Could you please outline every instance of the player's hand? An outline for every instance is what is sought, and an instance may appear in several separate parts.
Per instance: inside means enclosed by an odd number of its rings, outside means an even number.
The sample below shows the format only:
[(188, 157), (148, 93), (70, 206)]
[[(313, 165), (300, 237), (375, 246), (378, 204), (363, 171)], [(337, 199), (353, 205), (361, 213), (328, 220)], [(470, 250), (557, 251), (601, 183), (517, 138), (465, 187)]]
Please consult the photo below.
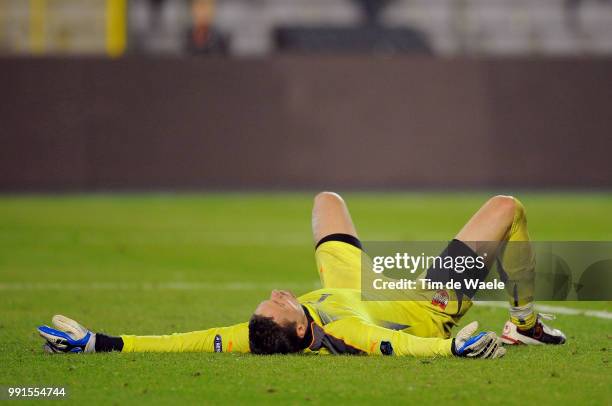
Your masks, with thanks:
[(478, 322), (474, 321), (459, 331), (453, 343), (453, 350), (454, 354), (461, 357), (476, 358), (499, 358), (505, 355), (506, 351), (502, 346), (500, 338), (493, 332), (481, 332), (475, 335), (478, 328)]
[(62, 315), (55, 315), (52, 319), (52, 324), (57, 328), (46, 326), (39, 326), (38, 331), (40, 335), (46, 342), (42, 348), (49, 353), (68, 353), (91, 352), (95, 352), (95, 347), (96, 335), (75, 321)]

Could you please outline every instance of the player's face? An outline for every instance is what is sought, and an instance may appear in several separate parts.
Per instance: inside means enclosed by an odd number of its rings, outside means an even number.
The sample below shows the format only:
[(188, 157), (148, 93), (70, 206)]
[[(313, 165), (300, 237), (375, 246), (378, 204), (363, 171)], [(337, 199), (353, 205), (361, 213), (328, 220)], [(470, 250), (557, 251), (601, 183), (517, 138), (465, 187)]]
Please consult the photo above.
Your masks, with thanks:
[(267, 317), (271, 317), (277, 324), (285, 325), (294, 322), (300, 324), (305, 317), (304, 311), (297, 299), (292, 293), (287, 291), (273, 290), (268, 300), (261, 302), (255, 311), (255, 314)]

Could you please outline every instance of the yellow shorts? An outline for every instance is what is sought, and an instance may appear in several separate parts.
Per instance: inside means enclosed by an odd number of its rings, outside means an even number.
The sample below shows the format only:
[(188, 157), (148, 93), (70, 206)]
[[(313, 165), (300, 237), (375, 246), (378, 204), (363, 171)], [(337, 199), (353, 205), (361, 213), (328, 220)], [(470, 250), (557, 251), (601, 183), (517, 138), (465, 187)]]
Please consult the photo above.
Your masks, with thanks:
[[(436, 291), (420, 290), (416, 294), (424, 300), (398, 301), (388, 301), (373, 307), (377, 313), (382, 312), (404, 315), (411, 319), (402, 321), (410, 327), (406, 329), (407, 333), (423, 337), (450, 337), (451, 330), (470, 307), (472, 302), (464, 298), (460, 307), (453, 291)], [(361, 263), (363, 254), (360, 242), (356, 238), (342, 234), (334, 234), (323, 239), (317, 246), (315, 253), (316, 262), (322, 286), (326, 288), (361, 289)]]
[(361, 249), (347, 242), (334, 240), (330, 240), (324, 242), (317, 247), (315, 253), (315, 257), (321, 283), (324, 288), (332, 288), (361, 289), (361, 257), (362, 253)]

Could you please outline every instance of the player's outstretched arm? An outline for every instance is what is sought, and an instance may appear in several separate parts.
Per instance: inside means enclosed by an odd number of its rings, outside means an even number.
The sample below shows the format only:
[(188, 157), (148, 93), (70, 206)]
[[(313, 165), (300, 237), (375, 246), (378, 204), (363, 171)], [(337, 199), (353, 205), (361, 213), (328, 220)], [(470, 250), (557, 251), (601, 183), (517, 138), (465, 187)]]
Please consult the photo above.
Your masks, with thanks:
[(238, 324), (227, 327), (210, 328), (205, 330), (182, 333), (175, 333), (170, 335), (150, 336), (122, 335), (121, 337), (124, 343), (123, 352), (239, 352), (243, 353), (250, 352), (248, 322)]
[(355, 317), (351, 317), (330, 323), (324, 327), (324, 331), (336, 340), (342, 341), (343, 347), (350, 347), (356, 350), (373, 355), (389, 355), (422, 357), (445, 356), (456, 356), (472, 358), (497, 358), (504, 355), (505, 351), (501, 346), (500, 340), (494, 332), (482, 332), (475, 335), (478, 328), (478, 322), (473, 322), (461, 329), (455, 339), (432, 338), (420, 337), (403, 332), (389, 329), (372, 324)]
[(54, 327), (40, 326), (37, 331), (45, 341), (44, 350), (50, 353), (85, 352), (107, 352), (111, 351), (132, 352), (249, 352), (248, 329), (248, 323), (242, 323), (228, 327), (211, 328), (206, 330), (157, 336), (147, 336), (125, 335), (115, 337), (92, 332), (75, 321), (64, 316), (56, 315), (52, 320)]

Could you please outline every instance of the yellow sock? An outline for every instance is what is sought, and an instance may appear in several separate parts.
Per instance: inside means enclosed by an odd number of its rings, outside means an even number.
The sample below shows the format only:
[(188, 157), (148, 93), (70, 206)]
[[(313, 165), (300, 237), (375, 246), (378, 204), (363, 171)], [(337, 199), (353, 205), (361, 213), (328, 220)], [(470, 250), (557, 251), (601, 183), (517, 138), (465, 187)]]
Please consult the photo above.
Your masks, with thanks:
[(536, 314), (533, 309), (533, 302), (527, 305), (523, 306), (511, 306), (510, 310), (511, 318), (511, 322), (517, 326), (521, 330), (528, 330), (532, 328), (535, 324), (537, 320)]
[(525, 208), (519, 200), (515, 198), (515, 212), (513, 222), (508, 233), (508, 243), (504, 249), (502, 265), (506, 275), (510, 306), (511, 321), (521, 329), (526, 330), (531, 328), (535, 325), (537, 318), (533, 308), (535, 281), (535, 255), (529, 241)]

